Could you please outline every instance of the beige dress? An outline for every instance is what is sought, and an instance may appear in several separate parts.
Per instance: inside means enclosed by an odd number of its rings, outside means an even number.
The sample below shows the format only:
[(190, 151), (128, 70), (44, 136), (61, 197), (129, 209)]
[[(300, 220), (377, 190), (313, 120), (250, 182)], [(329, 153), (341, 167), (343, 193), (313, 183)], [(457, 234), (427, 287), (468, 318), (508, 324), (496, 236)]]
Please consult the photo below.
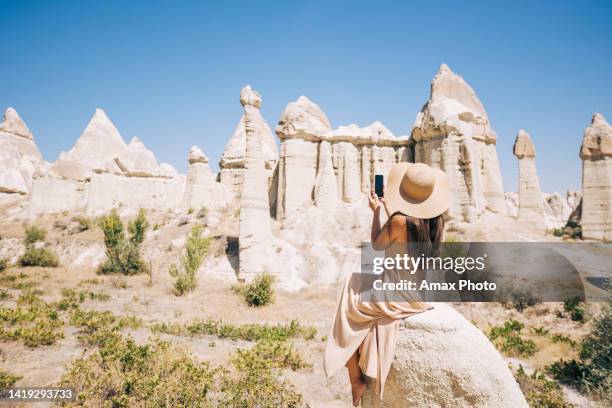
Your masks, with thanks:
[[(360, 354), (359, 365), (363, 373), (369, 377), (376, 379), (376, 392), (382, 397), (384, 389), (384, 384), (394, 357), (396, 338), (400, 320), (432, 308), (421, 300), (418, 296), (401, 292), (407, 301), (382, 301), (370, 302), (360, 301), (361, 274), (351, 274), (345, 281), (343, 289), (339, 297), (327, 340), (324, 358), (324, 369), (327, 377), (332, 376), (345, 365), (357, 348)], [(385, 280), (399, 280), (399, 275), (394, 276), (387, 276)], [(385, 250), (385, 257), (396, 255)], [(394, 269), (385, 273), (398, 274)]]

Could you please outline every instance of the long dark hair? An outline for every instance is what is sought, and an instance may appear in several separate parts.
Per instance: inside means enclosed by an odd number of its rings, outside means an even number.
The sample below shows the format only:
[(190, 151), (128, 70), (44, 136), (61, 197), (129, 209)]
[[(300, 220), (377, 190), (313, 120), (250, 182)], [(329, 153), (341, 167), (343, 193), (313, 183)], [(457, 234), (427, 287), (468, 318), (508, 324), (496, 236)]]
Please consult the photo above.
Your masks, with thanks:
[(405, 216), (407, 227), (409, 245), (409, 249), (416, 250), (426, 256), (439, 256), (440, 244), (443, 238), (444, 222), (443, 214), (436, 217), (428, 219), (422, 219), (409, 216)]

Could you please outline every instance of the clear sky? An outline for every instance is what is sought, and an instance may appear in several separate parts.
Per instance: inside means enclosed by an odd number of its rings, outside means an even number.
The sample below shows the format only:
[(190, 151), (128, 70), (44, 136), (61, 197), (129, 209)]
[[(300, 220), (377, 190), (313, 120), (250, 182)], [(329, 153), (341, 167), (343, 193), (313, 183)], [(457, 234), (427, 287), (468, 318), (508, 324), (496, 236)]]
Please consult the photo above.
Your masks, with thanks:
[(215, 165), (240, 116), (239, 89), (248, 82), (263, 95), (263, 115), (273, 129), (285, 105), (303, 94), (321, 106), (335, 127), (352, 123), (364, 126), (378, 119), (397, 135), (409, 134), (416, 115), (428, 97), (430, 81), (443, 61), (472, 85), (488, 111), (493, 128), (498, 132), (498, 151), (506, 191), (516, 190), (518, 167), (510, 149), (520, 127), (529, 131), (537, 149), (537, 164), (543, 191), (580, 188), (580, 162), (577, 156), (583, 132), (595, 111), (600, 111), (612, 121), (612, 1), (396, 1), (247, 1), (190, 2), (120, 1), (0, 1), (0, 109), (13, 105), (33, 132), (45, 159), (53, 162), (61, 151), (71, 148), (97, 106), (104, 109), (127, 141), (137, 135), (162, 160), (186, 172), (187, 153), (192, 143), (200, 146)]

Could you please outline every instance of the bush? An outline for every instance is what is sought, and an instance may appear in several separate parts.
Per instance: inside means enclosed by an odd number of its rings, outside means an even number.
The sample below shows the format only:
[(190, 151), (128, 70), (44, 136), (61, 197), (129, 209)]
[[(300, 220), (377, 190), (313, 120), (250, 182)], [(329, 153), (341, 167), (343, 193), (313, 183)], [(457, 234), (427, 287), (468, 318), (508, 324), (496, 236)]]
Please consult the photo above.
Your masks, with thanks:
[(129, 237), (126, 239), (124, 226), (116, 210), (111, 211), (111, 213), (99, 219), (98, 224), (104, 234), (104, 241), (106, 248), (107, 259), (100, 266), (97, 272), (103, 274), (120, 273), (126, 275), (132, 275), (142, 273), (148, 271), (148, 267), (142, 259), (140, 252), (140, 246), (144, 240), (148, 224), (144, 211), (141, 208), (136, 219), (128, 223), (128, 229)]
[(78, 225), (77, 232), (82, 232), (91, 229), (93, 226), (93, 222), (88, 218), (84, 216), (73, 216), (72, 221), (77, 223)]
[(180, 258), (180, 266), (172, 265), (168, 273), (175, 278), (174, 288), (176, 295), (180, 296), (195, 289), (197, 285), (197, 272), (203, 261), (212, 243), (212, 239), (207, 237), (202, 237), (202, 226), (196, 225), (191, 230), (187, 237), (184, 254)]
[(565, 234), (564, 233), (562, 228), (555, 228), (553, 231), (553, 235), (556, 237), (561, 237)]
[(257, 307), (266, 305), (274, 301), (274, 293), (273, 284), (275, 280), (275, 277), (265, 272), (264, 273), (255, 277), (251, 283), (234, 287), (234, 291), (242, 296), (249, 306)]
[(2, 272), (8, 268), (8, 263), (7, 259), (3, 258), (0, 258), (0, 272)]
[(580, 306), (580, 300), (577, 296), (569, 299), (564, 302), (564, 311), (569, 313), (571, 320), (581, 322), (585, 322), (585, 314), (584, 310)]
[(533, 355), (536, 351), (536, 344), (531, 340), (526, 340), (522, 338), (521, 331), (525, 326), (517, 320), (507, 320), (503, 326), (496, 326), (491, 328), (488, 337), (498, 349), (507, 354), (516, 356), (527, 357)]
[(20, 265), (24, 267), (28, 266), (51, 267), (57, 267), (59, 263), (57, 256), (53, 251), (47, 248), (43, 247), (38, 248), (33, 246), (27, 246), (24, 254), (19, 260)]
[(564, 401), (562, 390), (558, 384), (546, 378), (544, 374), (537, 371), (530, 375), (526, 374), (522, 366), (519, 366), (515, 377), (528, 403), (531, 408), (571, 408), (574, 406)]
[(46, 230), (37, 226), (34, 225), (25, 227), (25, 232), (24, 243), (26, 246), (30, 246), (37, 242), (45, 240), (46, 236)]
[(579, 358), (567, 361), (563, 360), (556, 362), (549, 367), (548, 371), (558, 380), (576, 387), (581, 392), (595, 394), (611, 400), (612, 390), (612, 308), (609, 304), (604, 310), (602, 316), (595, 320), (593, 329), (580, 344)]
[(20, 379), (23, 377), (19, 376), (12, 375), (7, 372), (3, 370), (0, 370), (0, 389), (11, 387)]

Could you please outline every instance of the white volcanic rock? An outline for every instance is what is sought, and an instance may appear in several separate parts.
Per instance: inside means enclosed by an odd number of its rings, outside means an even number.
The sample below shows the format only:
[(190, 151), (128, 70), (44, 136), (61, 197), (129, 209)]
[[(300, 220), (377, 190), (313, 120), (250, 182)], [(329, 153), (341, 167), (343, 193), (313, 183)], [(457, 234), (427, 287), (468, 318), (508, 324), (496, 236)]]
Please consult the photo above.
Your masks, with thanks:
[(92, 169), (88, 166), (82, 163), (74, 161), (66, 160), (58, 160), (53, 163), (50, 169), (51, 175), (57, 178), (68, 180), (83, 181), (90, 179), (92, 173)]
[(3, 121), (0, 125), (0, 132), (12, 134), (18, 136), (24, 137), (32, 140), (34, 139), (32, 134), (15, 109), (9, 106), (4, 113)]
[(608, 241), (612, 240), (612, 127), (601, 113), (594, 113), (591, 123), (585, 130), (579, 157), (583, 160), (582, 171), (582, 236), (586, 238)]
[(119, 153), (115, 159), (115, 162), (120, 169), (128, 176), (143, 177), (154, 177), (160, 175), (160, 169), (154, 154), (149, 150), (145, 146), (137, 137), (134, 137), (126, 147)]
[(432, 82), (430, 98), (417, 116), (411, 135), (415, 161), (424, 163), (443, 170), (448, 174), (453, 200), (448, 213), (451, 218), (469, 221), (479, 218), (485, 210), (501, 213), (505, 212), (504, 196), (499, 165), (495, 145), (497, 137), (490, 125), (486, 111), (474, 91), (461, 77), (450, 70), (447, 65), (442, 64)]
[(513, 148), (513, 154), (517, 157), (519, 165), (519, 189), (518, 193), (519, 199), (518, 219), (528, 221), (542, 228), (546, 228), (544, 205), (544, 198), (541, 191), (535, 163), (535, 148), (528, 133), (521, 129), (518, 133)]
[(73, 212), (85, 210), (88, 198), (94, 199), (88, 195), (88, 183), (77, 181), (70, 179), (63, 179), (54, 177), (34, 178), (29, 204), (29, 213), (34, 216), (46, 214), (61, 213), (65, 211)]
[(62, 152), (58, 160), (73, 161), (82, 164), (95, 171), (107, 171), (107, 161), (116, 157), (123, 151), (126, 145), (119, 132), (102, 109), (96, 109), (87, 126), (73, 147), (67, 152)]
[(37, 174), (45, 171), (46, 167), (41, 154), (36, 145), (33, 136), (19, 116), (13, 108), (9, 108), (5, 111), (3, 121), (0, 125), (0, 192), (26, 194), (30, 192), (33, 176)]
[(318, 164), (317, 173), (314, 190), (314, 198), (316, 206), (328, 212), (334, 212), (338, 204), (338, 188), (336, 178), (334, 171), (329, 142), (323, 141), (319, 144), (318, 157)]
[(239, 240), (239, 278), (250, 279), (257, 274), (265, 270), (264, 265), (270, 255), (264, 250), (270, 247), (272, 237), (271, 230), (267, 175), (265, 169), (265, 161), (262, 150), (262, 135), (257, 133), (262, 129), (256, 125), (263, 122), (259, 109), (261, 102), (261, 97), (247, 85), (241, 90), (240, 101), (244, 111), (246, 143), (245, 162), (243, 178), (243, 184), (240, 199)]
[(442, 303), (434, 303), (434, 309), (408, 318), (403, 321), (398, 333), (394, 359), (386, 383), (382, 402), (369, 385), (363, 397), (362, 407), (428, 407), (432, 408), (463, 407), (489, 408), (498, 407), (529, 408), (518, 385), (503, 358), (480, 330), (475, 327), (450, 306)]
[[(245, 133), (245, 116), (243, 114), (224, 150), (219, 163), (220, 170), (219, 179), (227, 188), (233, 192), (235, 197), (239, 197), (242, 187), (243, 173), (245, 162), (246, 136)], [(254, 118), (253, 126), (256, 128), (256, 135), (261, 138), (262, 150), (263, 155), (268, 178), (272, 177), (272, 172), (278, 157), (278, 150), (272, 133), (268, 125), (261, 116)]]
[(518, 217), (518, 210), (519, 202), (518, 193), (516, 192), (505, 192), (506, 212), (509, 215), (513, 217)]
[(215, 178), (209, 167), (208, 160), (202, 151), (196, 146), (192, 146), (188, 156), (189, 168), (185, 188), (185, 193), (182, 206), (184, 212), (190, 209), (196, 209), (214, 206), (218, 208), (221, 207), (229, 201), (229, 193), (223, 184), (215, 181)]
[(13, 193), (26, 194), (29, 190), (28, 184), (21, 173), (17, 169), (11, 168), (0, 170), (0, 193)]
[(296, 102), (289, 103), (283, 112), (276, 128), (276, 134), (281, 139), (276, 198), (276, 218), (283, 218), (308, 205), (313, 204), (313, 191), (316, 181), (318, 157), (318, 143), (331, 129), (328, 119), (318, 106), (302, 95)]
[(172, 178), (179, 177), (179, 173), (178, 172), (171, 164), (167, 163), (160, 163), (159, 168), (160, 176), (168, 178)]
[(568, 203), (567, 199), (563, 197), (557, 192), (554, 192), (550, 194), (543, 194), (544, 198), (544, 208), (547, 226), (550, 228), (561, 228), (565, 226), (573, 210)]
[(566, 197), (567, 203), (571, 209), (572, 211), (576, 209), (582, 198), (582, 192), (569, 189), (568, 189), (566, 193)]
[(320, 140), (322, 136), (331, 131), (331, 125), (327, 117), (323, 112), (318, 105), (314, 103), (304, 96), (300, 96), (297, 101), (289, 103), (283, 112), (275, 130), (278, 137), (282, 140), (288, 138), (301, 138), (306, 140), (315, 141)]

